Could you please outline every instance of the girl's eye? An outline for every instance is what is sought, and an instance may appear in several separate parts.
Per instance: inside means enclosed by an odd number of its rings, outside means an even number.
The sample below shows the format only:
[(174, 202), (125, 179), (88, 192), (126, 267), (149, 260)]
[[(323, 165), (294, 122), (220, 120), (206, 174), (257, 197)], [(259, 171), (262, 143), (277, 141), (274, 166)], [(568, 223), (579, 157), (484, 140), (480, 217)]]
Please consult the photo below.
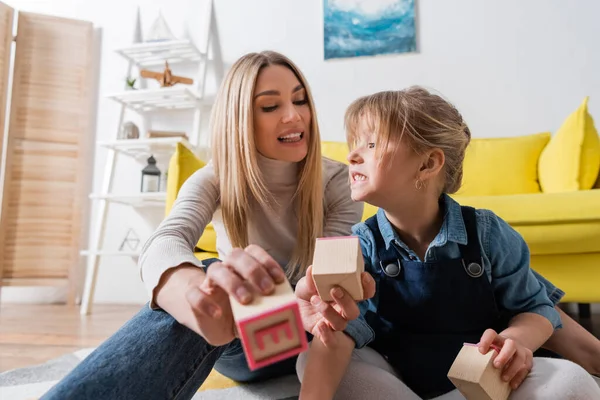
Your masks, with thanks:
[(273, 105), (275, 106), (265, 106), (261, 107), (264, 112), (271, 112), (277, 109), (277, 105)]
[(308, 99), (306, 97), (305, 99), (297, 100), (299, 101), (294, 101), (294, 104), (299, 106), (304, 105), (308, 103)]
[(367, 144), (367, 147), (371, 149), (375, 148), (375, 143), (371, 142)]

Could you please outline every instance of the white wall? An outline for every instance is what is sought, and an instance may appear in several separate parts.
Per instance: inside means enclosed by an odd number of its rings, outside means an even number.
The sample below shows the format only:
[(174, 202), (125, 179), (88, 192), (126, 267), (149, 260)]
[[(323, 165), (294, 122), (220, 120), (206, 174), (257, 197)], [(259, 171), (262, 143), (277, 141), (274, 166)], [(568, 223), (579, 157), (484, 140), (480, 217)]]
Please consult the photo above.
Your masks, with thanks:
[[(421, 84), (438, 90), (457, 105), (464, 115), (475, 137), (510, 136), (557, 129), (565, 117), (580, 104), (585, 95), (590, 95), (590, 111), (600, 121), (600, 24), (600, 3), (594, 0), (582, 0), (566, 3), (560, 0), (453, 0), (417, 0), (418, 54), (323, 61), (322, 0), (215, 0), (223, 55), (228, 65), (245, 52), (271, 49), (283, 52), (298, 64), (308, 78), (315, 97), (323, 139), (343, 141), (342, 118), (345, 107), (358, 96), (385, 89), (398, 89), (414, 84)], [(132, 0), (49, 0), (45, 1), (5, 0), (18, 9), (89, 20), (102, 29), (101, 93), (121, 90), (125, 63), (111, 50), (131, 40), (137, 3), (142, 4), (143, 27), (147, 30), (160, 7), (176, 36), (188, 31), (197, 39), (204, 0), (157, 0), (136, 2)], [(98, 302), (144, 302), (146, 297), (134, 263), (126, 259), (114, 258), (102, 261), (96, 298)], [(134, 212), (119, 209), (110, 217), (108, 245), (116, 247), (129, 226), (133, 226), (144, 239), (151, 233), (151, 225)], [(97, 138), (106, 139), (114, 134), (118, 118), (118, 106), (103, 98), (99, 100)], [(119, 188), (138, 183), (140, 165), (126, 165), (133, 177), (119, 180)], [(99, 151), (95, 162), (96, 170), (94, 181), (97, 188), (101, 177), (104, 153)], [(162, 218), (159, 212), (154, 215), (154, 223)]]

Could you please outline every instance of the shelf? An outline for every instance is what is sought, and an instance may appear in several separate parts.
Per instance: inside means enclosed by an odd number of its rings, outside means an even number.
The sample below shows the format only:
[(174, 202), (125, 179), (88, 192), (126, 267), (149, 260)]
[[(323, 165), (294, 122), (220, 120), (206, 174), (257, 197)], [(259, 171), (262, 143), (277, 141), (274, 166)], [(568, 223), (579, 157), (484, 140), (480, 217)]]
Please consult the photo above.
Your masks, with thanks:
[(107, 142), (98, 142), (98, 145), (130, 156), (139, 160), (144, 160), (153, 155), (156, 157), (163, 156), (169, 156), (173, 154), (178, 143), (180, 143), (190, 150), (192, 153), (196, 154), (197, 152), (193, 145), (185, 139), (181, 137), (175, 137), (171, 138), (154, 138), (132, 139), (124, 139)]
[(107, 95), (107, 97), (116, 101), (134, 111), (141, 113), (145, 113), (160, 110), (179, 110), (195, 108), (203, 104), (210, 104), (209, 100), (200, 98), (191, 87), (180, 85), (171, 87), (133, 90), (131, 90)]
[(120, 256), (139, 257), (140, 253), (139, 251), (129, 251), (107, 250), (101, 250), (95, 251), (85, 250), (80, 252), (80, 256), (102, 256), (106, 257), (113, 256)]
[(118, 194), (96, 194), (94, 193), (90, 195), (90, 199), (100, 199), (112, 202), (141, 208), (142, 207), (159, 207), (163, 208), (165, 206), (166, 196), (166, 192), (155, 192), (153, 193)]
[(170, 65), (178, 63), (197, 62), (206, 56), (189, 40), (171, 40), (169, 41), (138, 43), (126, 47), (118, 49), (115, 51), (139, 67), (163, 66), (166, 60)]

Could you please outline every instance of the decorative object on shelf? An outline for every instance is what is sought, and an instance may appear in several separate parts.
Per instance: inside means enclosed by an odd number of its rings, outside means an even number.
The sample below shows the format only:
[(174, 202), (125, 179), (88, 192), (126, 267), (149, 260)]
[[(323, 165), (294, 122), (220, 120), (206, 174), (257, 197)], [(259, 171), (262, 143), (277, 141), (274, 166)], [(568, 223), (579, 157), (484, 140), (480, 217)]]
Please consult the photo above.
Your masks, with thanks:
[[(131, 77), (134, 71), (149, 69), (162, 72), (161, 67), (168, 61), (166, 66), (193, 65), (196, 69), (192, 85), (176, 85), (172, 87), (146, 87), (147, 79), (140, 77), (139, 73), (135, 73), (137, 90), (125, 90), (105, 96), (120, 105), (119, 119), (112, 137), (96, 143), (107, 150), (103, 184), (98, 192), (90, 194), (90, 198), (98, 202), (98, 211), (89, 236), (94, 238), (88, 250), (82, 250), (80, 254), (87, 257), (85, 282), (81, 299), (81, 314), (86, 315), (91, 312), (101, 257), (114, 255), (139, 257), (139, 251), (120, 251), (104, 248), (104, 239), (109, 233), (108, 220), (113, 204), (122, 204), (134, 208), (143, 216), (149, 208), (164, 207), (167, 199), (165, 188), (166, 169), (160, 173), (155, 160), (168, 160), (180, 145), (193, 153), (208, 152), (209, 141), (204, 132), (206, 128), (204, 122), (208, 117), (207, 108), (214, 103), (213, 93), (207, 93), (207, 79), (214, 80), (214, 87), (220, 87), (225, 72), (220, 45), (213, 0), (202, 1), (207, 9), (200, 13), (199, 27), (205, 31), (198, 43), (188, 39), (174, 39), (161, 14), (143, 42), (139, 6), (137, 10), (133, 42), (116, 49), (116, 53), (128, 61), (127, 72), (122, 75), (125, 84), (125, 77)], [(141, 173), (141, 192), (126, 194), (113, 194), (113, 182), (122, 174), (118, 170), (124, 156), (148, 165)], [(172, 123), (174, 118), (163, 118), (162, 112), (192, 110), (190, 117), (191, 128), (185, 128), (185, 136), (158, 135), (166, 137), (147, 137), (147, 132), (154, 127), (154, 117), (161, 117), (161, 128), (172, 133), (178, 129)], [(172, 85), (176, 83), (168, 69), (165, 74), (156, 74), (158, 80)], [(143, 132), (136, 131), (131, 125), (124, 126), (125, 121), (141, 121), (144, 125)], [(119, 140), (127, 136), (129, 131), (136, 140)], [(136, 117), (129, 117), (130, 112), (136, 113)], [(177, 123), (182, 116), (177, 115)]]
[(324, 0), (324, 59), (343, 58), (399, 53), (416, 52), (415, 0), (371, 0), (367, 1), (345, 0)]
[(148, 162), (147, 166), (143, 168), (142, 172), (141, 181), (141, 192), (160, 192), (161, 174), (160, 169), (156, 165), (156, 161), (154, 157), (150, 156), (147, 161)]
[(120, 129), (118, 140), (119, 139), (139, 139), (140, 134), (139, 133), (139, 128), (132, 122), (127, 122), (122, 125), (121, 131)]
[(159, 82), (161, 87), (169, 87), (173, 86), (178, 83), (185, 84), (193, 85), (193, 79), (172, 75), (172, 72), (168, 65), (168, 61), (165, 61), (165, 68), (163, 73), (156, 72), (144, 69), (140, 70), (140, 75), (145, 78), (150, 78), (155, 79)]
[(127, 232), (126, 236), (124, 238), (119, 247), (119, 251), (121, 251), (125, 250), (125, 247), (129, 247), (127, 248), (132, 251), (136, 251), (140, 243), (140, 238), (132, 228), (130, 228)]
[(136, 78), (127, 77), (126, 80), (126, 90), (137, 90), (137, 88), (135, 86)]
[(165, 20), (161, 12), (159, 10), (159, 15), (152, 25), (144, 42), (167, 41), (176, 39), (172, 33)]
[(185, 132), (169, 131), (148, 130), (147, 134), (147, 138), (166, 138), (181, 137), (187, 140), (190, 140)]

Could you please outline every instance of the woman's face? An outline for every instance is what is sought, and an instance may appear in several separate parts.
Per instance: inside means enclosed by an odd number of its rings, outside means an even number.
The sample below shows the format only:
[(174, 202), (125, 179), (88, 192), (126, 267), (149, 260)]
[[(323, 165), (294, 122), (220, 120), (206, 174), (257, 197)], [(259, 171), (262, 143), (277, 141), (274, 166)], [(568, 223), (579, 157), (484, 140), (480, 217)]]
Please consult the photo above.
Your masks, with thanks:
[(289, 68), (279, 65), (271, 65), (262, 69), (257, 78), (254, 96), (254, 124), (255, 140), (258, 151), (265, 157), (284, 161), (299, 162), (306, 157), (308, 150), (308, 142), (310, 138), (311, 114), (305, 89), (296, 76)]

